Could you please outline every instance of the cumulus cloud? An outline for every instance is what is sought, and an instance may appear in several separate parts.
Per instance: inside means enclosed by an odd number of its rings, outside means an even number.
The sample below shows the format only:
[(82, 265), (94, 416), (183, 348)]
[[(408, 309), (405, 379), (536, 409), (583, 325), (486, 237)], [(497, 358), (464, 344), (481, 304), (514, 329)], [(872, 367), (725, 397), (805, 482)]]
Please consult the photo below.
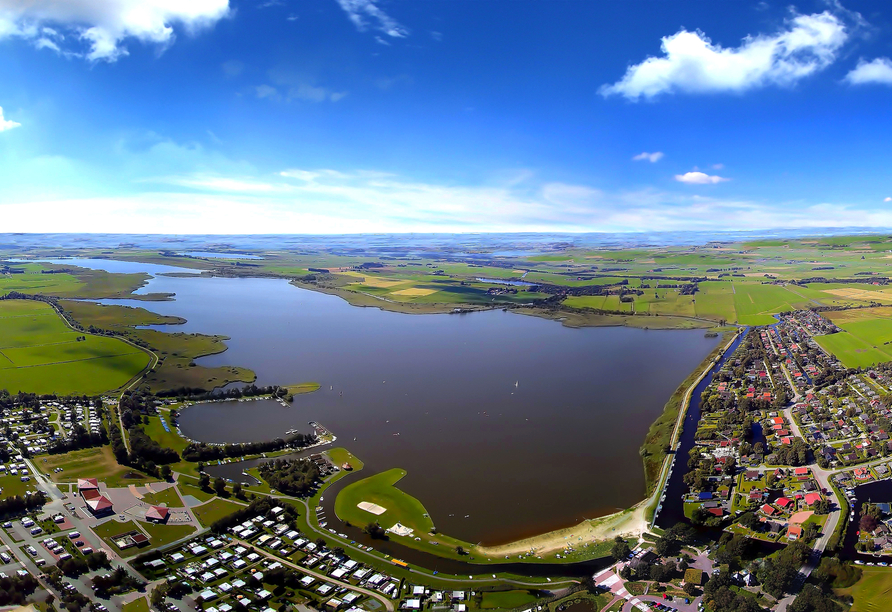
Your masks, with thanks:
[(730, 179), (714, 175), (709, 175), (705, 173), (697, 171), (692, 171), (674, 177), (676, 181), (687, 184), (696, 184), (700, 185), (715, 184), (728, 181)]
[(0, 132), (6, 131), (20, 126), (21, 124), (17, 122), (10, 120), (5, 119), (4, 116), (2, 107), (0, 107)]
[(884, 202), (892, 202), (892, 197), (886, 197), (884, 200)]
[(660, 152), (656, 152), (650, 153), (646, 152), (642, 152), (631, 159), (634, 161), (648, 161), (654, 163), (658, 161), (664, 157), (664, 153)]
[(861, 59), (856, 67), (846, 75), (845, 81), (853, 85), (868, 84), (881, 84), (892, 85), (892, 60), (885, 57), (881, 57), (868, 62), (863, 59)]
[(836, 59), (838, 52), (849, 37), (842, 19), (828, 11), (819, 14), (795, 15), (789, 19), (782, 30), (772, 35), (747, 36), (738, 47), (726, 48), (714, 43), (701, 31), (691, 32), (684, 29), (662, 39), (661, 48), (663, 53), (662, 57), (649, 57), (641, 63), (630, 66), (621, 80), (613, 84), (601, 86), (600, 93), (604, 96), (621, 95), (630, 100), (649, 99), (661, 94), (680, 92), (691, 93), (726, 92), (740, 92), (769, 85), (790, 86), (802, 79), (827, 67)]
[(174, 25), (178, 25), (191, 32), (212, 25), (229, 14), (229, 0), (28, 0), (0, 0), (0, 38), (14, 36), (26, 39), (39, 48), (46, 48), (70, 56), (84, 57), (92, 61), (102, 60), (112, 62), (129, 53), (123, 43), (130, 38), (164, 47), (174, 43)]
[(348, 17), (359, 31), (365, 31), (370, 27), (392, 37), (401, 38), (408, 36), (409, 31), (377, 6), (377, 0), (336, 0), (342, 9), (347, 13)]

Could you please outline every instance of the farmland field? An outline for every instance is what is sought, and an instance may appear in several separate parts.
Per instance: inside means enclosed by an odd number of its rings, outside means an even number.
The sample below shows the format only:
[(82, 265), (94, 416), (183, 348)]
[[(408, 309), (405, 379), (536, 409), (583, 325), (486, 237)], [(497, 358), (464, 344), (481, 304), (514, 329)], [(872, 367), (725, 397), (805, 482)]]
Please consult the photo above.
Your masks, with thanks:
[(826, 350), (830, 351), (848, 367), (858, 367), (871, 365), (880, 362), (892, 360), (892, 308), (883, 307), (827, 312), (826, 316), (844, 331), (836, 334), (817, 337), (817, 342)]
[(115, 338), (86, 335), (69, 328), (48, 303), (28, 300), (5, 300), (0, 303), (0, 388), (5, 388), (11, 392), (22, 391), (41, 393), (76, 394), (96, 394), (120, 388), (147, 366), (151, 357), (143, 351)]

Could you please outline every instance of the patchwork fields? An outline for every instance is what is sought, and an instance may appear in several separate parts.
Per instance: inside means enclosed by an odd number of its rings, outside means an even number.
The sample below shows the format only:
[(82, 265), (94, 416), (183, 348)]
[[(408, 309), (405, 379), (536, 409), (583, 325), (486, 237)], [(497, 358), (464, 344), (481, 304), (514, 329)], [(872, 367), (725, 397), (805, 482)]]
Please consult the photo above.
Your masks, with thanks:
[(83, 334), (70, 329), (48, 303), (29, 300), (2, 300), (0, 304), (0, 387), (12, 392), (23, 391), (39, 393), (76, 394), (97, 394), (120, 388), (149, 364), (150, 356), (145, 352), (118, 339)]

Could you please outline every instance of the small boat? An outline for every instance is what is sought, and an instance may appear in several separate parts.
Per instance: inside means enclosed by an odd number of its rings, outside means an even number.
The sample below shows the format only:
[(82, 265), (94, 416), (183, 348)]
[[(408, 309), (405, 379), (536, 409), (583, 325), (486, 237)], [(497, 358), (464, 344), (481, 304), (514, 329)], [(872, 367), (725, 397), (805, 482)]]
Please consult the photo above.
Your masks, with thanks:
[(515, 385), (516, 389), (519, 385), (519, 381), (516, 381)]

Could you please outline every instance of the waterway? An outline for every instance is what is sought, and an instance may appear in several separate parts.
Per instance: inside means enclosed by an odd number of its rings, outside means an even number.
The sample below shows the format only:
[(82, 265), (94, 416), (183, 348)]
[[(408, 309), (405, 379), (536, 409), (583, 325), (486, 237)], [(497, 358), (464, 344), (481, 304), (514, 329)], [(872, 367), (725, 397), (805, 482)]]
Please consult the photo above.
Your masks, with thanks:
[(230, 335), (228, 352), (200, 359), (202, 365), (241, 365), (256, 371), (259, 385), (319, 381), (321, 391), (296, 397), (291, 407), (256, 402), (198, 405), (185, 411), (179, 423), (186, 437), (213, 442), (243, 442), (282, 436), (287, 429), (308, 430), (308, 421), (317, 421), (338, 435), (338, 441), (366, 463), (365, 475), (400, 466), (409, 472), (398, 486), (424, 502), (439, 530), (472, 542), (499, 543), (565, 526), (635, 504), (644, 497), (645, 487), (639, 448), (648, 429), (675, 388), (717, 344), (719, 338), (707, 338), (702, 331), (659, 331), (619, 327), (572, 329), (550, 320), (498, 311), (451, 315), (411, 315), (351, 306), (338, 297), (301, 289), (276, 279), (155, 276), (139, 293), (160, 292), (176, 294), (172, 302), (111, 301), (187, 318), (187, 324), (158, 330)]
[(726, 360), (732, 356), (746, 335), (748, 330), (739, 335), (709, 371), (697, 385), (691, 395), (688, 409), (685, 416), (682, 432), (672, 467), (672, 472), (664, 491), (665, 498), (661, 503), (656, 517), (655, 524), (665, 529), (679, 522), (687, 521), (684, 512), (683, 496), (688, 492), (688, 488), (683, 481), (684, 474), (688, 471), (687, 466), (689, 451), (694, 447), (696, 440), (696, 433), (701, 414), (700, 407), (700, 399), (703, 392), (712, 381), (714, 375), (720, 371)]

